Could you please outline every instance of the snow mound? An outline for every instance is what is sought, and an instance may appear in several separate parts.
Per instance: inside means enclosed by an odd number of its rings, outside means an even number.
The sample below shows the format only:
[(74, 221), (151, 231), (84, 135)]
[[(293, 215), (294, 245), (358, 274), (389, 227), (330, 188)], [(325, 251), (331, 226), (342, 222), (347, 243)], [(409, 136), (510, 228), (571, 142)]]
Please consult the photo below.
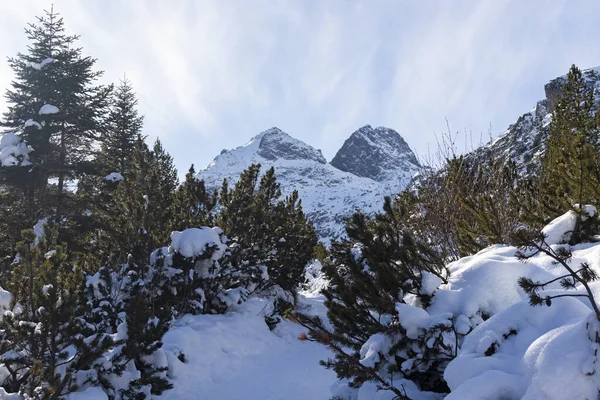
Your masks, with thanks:
[(46, 65), (52, 63), (56, 61), (54, 58), (49, 57), (45, 59), (40, 63), (40, 68), (42, 68)]
[(59, 112), (59, 109), (55, 106), (50, 104), (46, 104), (42, 106), (39, 111), (39, 115), (42, 115), (55, 114)]
[[(537, 254), (524, 263), (516, 260), (516, 247), (492, 246), (473, 256), (464, 258), (449, 265), (451, 279), (437, 290), (427, 311), (432, 315), (448, 312), (454, 313), (456, 330), (466, 335), (456, 358), (450, 362), (444, 373), (444, 378), (451, 390), (448, 400), (471, 398), (495, 398), (539, 400), (595, 399), (600, 389), (600, 364), (595, 354), (600, 346), (595, 340), (600, 325), (592, 311), (589, 301), (584, 297), (564, 297), (553, 300), (551, 306), (530, 306), (528, 297), (517, 284), (517, 278), (524, 276), (543, 283), (565, 274), (564, 268), (547, 255)], [(551, 222), (543, 231), (549, 243), (556, 244), (565, 242), (573, 229), (576, 213), (569, 212)], [(573, 256), (570, 262), (573, 268), (587, 262), (594, 271), (600, 272), (600, 244), (587, 244), (571, 246)], [(546, 286), (540, 295), (582, 294), (584, 290), (580, 284), (573, 290), (565, 290), (558, 281)], [(600, 299), (600, 282), (592, 282), (591, 287), (596, 297)], [(588, 216), (595, 215), (595, 208), (585, 206), (584, 210)], [(422, 324), (423, 315), (411, 325)]]
[(159, 399), (207, 399), (290, 400), (327, 400), (331, 398), (330, 387), (335, 381), (335, 373), (320, 366), (318, 361), (332, 356), (325, 347), (309, 341), (301, 341), (296, 338), (304, 331), (301, 327), (286, 320), (282, 321), (274, 331), (270, 331), (264, 320), (263, 310), (268, 306), (268, 300), (253, 298), (237, 307), (234, 311), (224, 315), (209, 315), (185, 316), (164, 336), (163, 341), (169, 367), (168, 376), (173, 379), (174, 388), (157, 397)]
[[(546, 243), (550, 245), (565, 243), (569, 242), (572, 233), (576, 227), (577, 213), (572, 210), (554, 219), (546, 226), (542, 230), (542, 232), (546, 238)], [(597, 213), (596, 207), (592, 205), (586, 205), (581, 207), (582, 221), (595, 216)], [(577, 203), (574, 208), (580, 208)]]
[(35, 63), (33, 62), (29, 63), (29, 66), (34, 69), (39, 70), (40, 70), (45, 66), (56, 61), (54, 58), (48, 57), (49, 58), (45, 58), (41, 63)]
[(29, 119), (25, 122), (24, 127), (26, 128), (32, 126), (36, 127), (38, 129), (42, 129), (42, 128), (41, 124), (31, 119)]
[(72, 393), (67, 396), (67, 400), (108, 400), (108, 396), (106, 394), (103, 390), (97, 387), (91, 387), (83, 391)]
[(9, 292), (0, 287), (0, 316), (1, 316), (4, 310), (8, 310), (10, 306), (11, 296)]
[(6, 392), (4, 388), (0, 388), (0, 400), (23, 400), (23, 396), (20, 395), (16, 393), (10, 393)]
[(570, 211), (552, 220), (547, 226), (545, 226), (542, 230), (548, 244), (559, 244), (568, 242), (575, 227), (577, 219), (577, 215), (574, 211)]
[(320, 292), (329, 285), (329, 283), (322, 270), (322, 263), (318, 260), (312, 260), (310, 264), (306, 267), (305, 272), (304, 294), (309, 297), (316, 297), (320, 296)]
[(16, 134), (12, 133), (6, 133), (8, 134), (4, 134), (0, 140), (0, 148), (5, 148), (10, 146), (14, 146), (18, 145), (21, 141), (21, 140)]

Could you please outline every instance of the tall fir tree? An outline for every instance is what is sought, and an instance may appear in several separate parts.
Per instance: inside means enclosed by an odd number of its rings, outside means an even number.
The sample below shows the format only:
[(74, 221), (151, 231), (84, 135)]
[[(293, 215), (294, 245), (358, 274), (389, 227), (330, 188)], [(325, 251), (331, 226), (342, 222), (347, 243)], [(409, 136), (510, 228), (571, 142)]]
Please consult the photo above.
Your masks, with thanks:
[(97, 161), (103, 167), (106, 174), (113, 172), (118, 172), (125, 176), (129, 171), (132, 162), (137, 140), (141, 133), (143, 125), (143, 116), (139, 115), (137, 109), (138, 101), (130, 81), (124, 78), (117, 87), (111, 99), (110, 109), (107, 120), (107, 128), (102, 140), (101, 152)]
[(27, 213), (21, 217), (25, 225), (31, 227), (40, 217), (49, 216), (59, 224), (59, 229), (62, 235), (62, 225), (70, 222), (68, 217), (81, 212), (71, 201), (72, 194), (68, 189), (69, 182), (94, 169), (90, 155), (94, 145), (101, 136), (104, 126), (103, 121), (112, 87), (97, 85), (96, 81), (103, 73), (93, 69), (96, 60), (82, 54), (82, 49), (76, 46), (78, 36), (65, 34), (63, 19), (51, 9), (25, 30), (30, 43), (26, 53), (18, 53), (16, 57), (9, 58), (9, 64), (16, 76), (5, 96), (9, 105), (1, 124), (11, 132), (17, 133), (35, 149), (30, 158), (33, 165), (15, 186), (24, 193), (24, 200), (28, 206)]

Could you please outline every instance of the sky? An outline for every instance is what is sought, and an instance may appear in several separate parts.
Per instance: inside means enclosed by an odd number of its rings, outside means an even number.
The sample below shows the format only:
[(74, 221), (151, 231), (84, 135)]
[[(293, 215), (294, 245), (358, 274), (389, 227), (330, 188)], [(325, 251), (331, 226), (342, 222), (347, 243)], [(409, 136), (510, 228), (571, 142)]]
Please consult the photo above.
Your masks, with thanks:
[[(84, 54), (97, 58), (96, 68), (104, 71), (102, 83), (118, 82), (125, 74), (137, 91), (140, 112), (145, 115), (144, 131), (151, 143), (159, 136), (183, 175), (193, 162), (197, 170), (204, 168), (221, 150), (238, 147), (260, 132), (275, 126), (321, 150), (329, 161), (353, 131), (366, 124), (395, 128), (422, 159), (434, 153), (448, 126), (459, 152), (496, 137), (544, 97), (544, 83), (567, 72), (572, 63), (584, 68), (600, 66), (599, 0), (500, 1), (308, 0), (85, 0), (21, 0), (0, 2), (0, 58), (26, 51), (27, 40), (23, 29), (53, 3), (65, 22), (67, 32), (79, 35)], [(5, 90), (13, 76), (6, 62), (0, 62), (0, 90)], [(0, 98), (0, 111), (5, 111), (6, 101)]]

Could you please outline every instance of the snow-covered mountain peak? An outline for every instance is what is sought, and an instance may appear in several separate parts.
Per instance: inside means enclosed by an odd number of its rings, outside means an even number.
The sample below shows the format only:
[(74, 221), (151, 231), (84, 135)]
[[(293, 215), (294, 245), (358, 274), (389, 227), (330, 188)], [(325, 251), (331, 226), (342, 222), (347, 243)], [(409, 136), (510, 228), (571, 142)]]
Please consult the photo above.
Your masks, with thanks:
[(400, 134), (392, 129), (384, 127), (373, 128), (369, 125), (365, 125), (353, 133), (344, 143), (331, 162), (333, 166), (341, 170), (382, 182), (392, 179), (404, 179), (407, 183), (420, 168), (417, 158)]
[[(393, 195), (406, 187), (417, 169), (416, 158), (399, 134), (386, 128), (375, 128), (364, 126), (361, 132), (353, 134), (361, 142), (365, 142), (369, 144), (358, 157), (366, 157), (366, 162), (378, 162), (379, 180), (342, 170), (327, 162), (320, 151), (276, 128), (269, 129), (255, 136), (246, 144), (231, 150), (225, 150), (212, 161), (207, 168), (198, 173), (198, 179), (204, 179), (208, 187), (218, 188), (225, 178), (232, 184), (238, 180), (241, 172), (253, 163), (260, 163), (263, 172), (273, 166), (284, 195), (288, 195), (294, 190), (298, 191), (305, 211), (316, 227), (322, 239), (329, 240), (344, 234), (344, 218), (349, 216), (358, 209), (371, 213), (380, 209), (385, 195)], [(379, 157), (371, 157), (369, 151), (379, 151)], [(388, 179), (382, 179), (383, 172), (387, 172)]]
[(231, 150), (223, 150), (206, 168), (215, 173), (228, 173), (231, 169), (238, 170), (238, 166), (243, 166), (242, 170), (253, 163), (260, 163), (264, 165), (268, 164), (277, 160), (297, 160), (314, 161), (324, 165), (326, 161), (320, 150), (316, 149), (309, 145), (293, 137), (276, 127), (274, 127), (260, 133), (252, 138), (244, 145)]

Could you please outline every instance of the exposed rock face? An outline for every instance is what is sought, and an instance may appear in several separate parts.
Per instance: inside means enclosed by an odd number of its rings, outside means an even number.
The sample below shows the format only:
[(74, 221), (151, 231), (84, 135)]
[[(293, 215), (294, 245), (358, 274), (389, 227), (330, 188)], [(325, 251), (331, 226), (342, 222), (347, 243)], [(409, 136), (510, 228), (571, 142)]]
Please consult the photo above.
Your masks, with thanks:
[(358, 176), (369, 178), (380, 182), (399, 178), (409, 181), (419, 168), (419, 164), (415, 155), (399, 133), (391, 129), (383, 127), (373, 128), (369, 125), (365, 125), (356, 131), (348, 138), (332, 160), (331, 165), (343, 171), (352, 173)]
[(278, 159), (293, 160), (311, 160), (323, 164), (327, 162), (320, 150), (315, 149), (298, 140), (293, 138), (279, 129), (275, 127), (262, 133), (262, 138), (261, 138), (257, 154), (265, 159), (273, 161)]
[(552, 113), (556, 104), (558, 98), (566, 81), (562, 76), (551, 81), (544, 86), (547, 104), (547, 112)]
[[(422, 169), (415, 155), (400, 135), (392, 129), (381, 127), (376, 128), (366, 125), (355, 132), (347, 139), (329, 165), (320, 151), (276, 128), (272, 128), (256, 136), (247, 144), (232, 150), (225, 150), (211, 162), (206, 169), (198, 173), (198, 177), (205, 180), (208, 186), (218, 188), (226, 177), (232, 184), (237, 181), (241, 172), (253, 163), (261, 163), (263, 171), (274, 166), (284, 195), (298, 190), (305, 211), (316, 227), (322, 239), (327, 241), (344, 235), (344, 219), (357, 209), (370, 213), (380, 210), (384, 196), (399, 192), (409, 185), (413, 176)], [(538, 102), (533, 110), (524, 114), (502, 134), (490, 143), (466, 155), (477, 162), (483, 162), (490, 157), (494, 159), (513, 159), (523, 176), (537, 174), (543, 156), (553, 110), (566, 80), (566, 75), (550, 81), (545, 87), (546, 98)], [(600, 67), (583, 71), (588, 90), (593, 90), (597, 102), (600, 98)]]

